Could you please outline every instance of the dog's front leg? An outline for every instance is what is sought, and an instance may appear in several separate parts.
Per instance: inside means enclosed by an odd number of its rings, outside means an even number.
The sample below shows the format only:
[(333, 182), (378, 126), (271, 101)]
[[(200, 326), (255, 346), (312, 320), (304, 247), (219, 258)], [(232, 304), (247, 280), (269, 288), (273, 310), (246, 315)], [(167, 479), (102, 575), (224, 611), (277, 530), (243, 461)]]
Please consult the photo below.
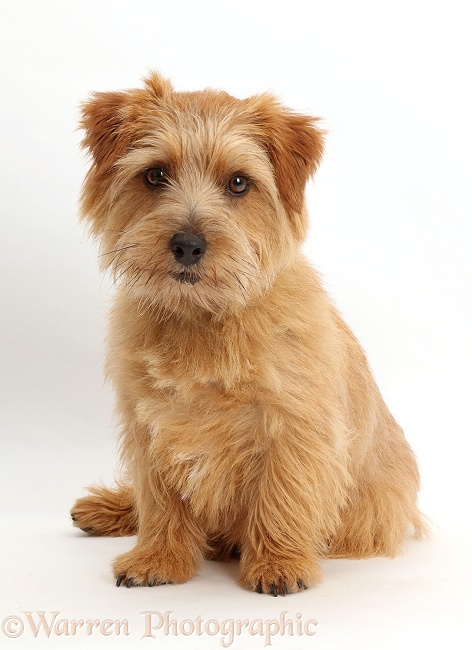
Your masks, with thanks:
[(178, 493), (165, 484), (154, 468), (145, 466), (143, 462), (133, 472), (134, 485), (138, 518), (138, 538), (136, 546), (130, 551), (117, 557), (113, 564), (113, 572), (119, 587), (122, 583), (127, 586), (144, 585), (153, 586), (169, 583), (182, 583), (192, 578), (203, 561), (205, 544), (205, 536), (193, 518), (186, 504), (179, 497)]
[(259, 476), (254, 482), (256, 487), (250, 500), (244, 537), (241, 541), (241, 583), (248, 589), (277, 596), (301, 591), (321, 580), (317, 559), (325, 553), (327, 541), (334, 533), (339, 524), (339, 513), (346, 499), (346, 485), (349, 479), (327, 436), (323, 434), (317, 437), (312, 433), (292, 430), (291, 436), (278, 435), (270, 442), (258, 469)]

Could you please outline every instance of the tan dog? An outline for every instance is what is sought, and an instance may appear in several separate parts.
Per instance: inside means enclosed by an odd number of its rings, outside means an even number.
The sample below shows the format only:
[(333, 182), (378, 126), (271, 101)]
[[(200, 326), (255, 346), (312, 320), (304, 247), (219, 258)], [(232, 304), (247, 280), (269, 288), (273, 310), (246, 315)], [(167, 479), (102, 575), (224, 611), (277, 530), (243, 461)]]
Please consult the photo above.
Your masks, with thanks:
[(78, 500), (71, 513), (76, 526), (94, 535), (138, 535), (135, 548), (115, 560), (113, 568), (118, 585), (153, 585), (184, 582), (193, 576), (206, 557), (226, 559), (236, 552), (241, 559), (241, 582), (246, 588), (275, 595), (297, 592), (320, 580), (318, 557), (395, 556), (408, 532), (423, 533), (424, 527), (416, 502), (419, 480), (414, 456), (380, 395), (359, 344), (332, 305), (300, 249), (308, 228), (303, 188), (322, 157), (323, 136), (314, 119), (290, 112), (267, 94), (240, 100), (216, 91), (176, 93), (167, 81), (152, 73), (143, 89), (95, 94), (83, 107), (84, 145), (93, 157), (82, 195), (83, 216), (101, 242), (103, 267), (111, 269), (119, 288), (111, 315), (107, 371), (116, 391), (122, 434), (122, 456), (128, 476), (112, 490), (92, 487), (90, 495)]

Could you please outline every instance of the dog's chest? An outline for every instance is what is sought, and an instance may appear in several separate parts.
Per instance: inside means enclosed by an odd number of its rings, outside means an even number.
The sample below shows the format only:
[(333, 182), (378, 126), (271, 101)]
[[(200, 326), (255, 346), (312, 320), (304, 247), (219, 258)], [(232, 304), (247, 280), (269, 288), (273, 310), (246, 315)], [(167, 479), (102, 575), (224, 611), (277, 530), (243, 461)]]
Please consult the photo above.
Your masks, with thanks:
[(189, 399), (202, 390), (215, 388), (221, 392), (232, 393), (245, 391), (248, 385), (253, 384), (258, 367), (260, 367), (259, 348), (254, 342), (254, 333), (249, 333), (238, 323), (208, 325), (200, 322), (180, 324), (178, 328), (162, 328), (152, 347), (145, 351), (146, 370), (156, 389), (173, 389), (177, 398)]
[(280, 412), (274, 404), (283, 392), (283, 371), (279, 364), (287, 362), (277, 354), (273, 354), (274, 337), (262, 345), (257, 333), (249, 334), (241, 327), (208, 329), (197, 327), (162, 334), (157, 342), (143, 357), (146, 380), (149, 390), (139, 406), (141, 418), (152, 431), (151, 449), (154, 465), (169, 486), (177, 490), (182, 498), (190, 504), (194, 513), (205, 519), (208, 529), (220, 522), (222, 513), (239, 504), (239, 509), (257, 488), (266, 449), (280, 428)]
[(174, 390), (169, 393), (167, 399), (163, 401), (155, 422), (154, 433), (151, 445), (154, 465), (169, 486), (178, 491), (182, 500), (188, 502), (196, 516), (203, 519), (208, 529), (219, 526), (223, 513), (236, 506), (248, 492), (248, 486), (254, 482), (262, 452), (261, 441), (257, 434), (259, 417), (257, 405), (238, 396), (224, 393), (217, 387), (208, 385), (198, 390), (194, 387), (193, 398), (189, 399), (189, 395), (178, 397)]
[(152, 432), (152, 448), (153, 462), (167, 483), (179, 492), (181, 498), (190, 504), (194, 513), (204, 519), (209, 529), (220, 524), (222, 513), (241, 501), (242, 495), (248, 491), (248, 485), (253, 482), (261, 452), (260, 422), (261, 418), (253, 360), (248, 355), (218, 339), (212, 343), (205, 341), (205, 350), (200, 349), (204, 342), (196, 336), (193, 344), (189, 341), (159, 346), (158, 353), (147, 359), (146, 370), (149, 384), (152, 388), (141, 411), (148, 421)]

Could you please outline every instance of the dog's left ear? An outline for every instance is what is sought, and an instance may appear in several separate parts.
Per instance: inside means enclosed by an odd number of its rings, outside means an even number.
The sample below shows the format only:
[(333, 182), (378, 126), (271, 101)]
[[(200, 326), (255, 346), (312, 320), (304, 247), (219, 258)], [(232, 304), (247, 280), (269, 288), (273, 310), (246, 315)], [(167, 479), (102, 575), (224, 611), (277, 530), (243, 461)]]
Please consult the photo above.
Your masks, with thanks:
[(295, 232), (302, 240), (306, 233), (306, 224), (302, 214), (303, 210), (305, 185), (309, 178), (315, 172), (322, 157), (324, 145), (324, 131), (316, 127), (317, 118), (297, 114), (284, 107), (270, 95), (260, 95), (250, 99), (258, 127), (259, 135), (263, 140), (273, 165), (280, 196), (286, 209), (294, 222)]

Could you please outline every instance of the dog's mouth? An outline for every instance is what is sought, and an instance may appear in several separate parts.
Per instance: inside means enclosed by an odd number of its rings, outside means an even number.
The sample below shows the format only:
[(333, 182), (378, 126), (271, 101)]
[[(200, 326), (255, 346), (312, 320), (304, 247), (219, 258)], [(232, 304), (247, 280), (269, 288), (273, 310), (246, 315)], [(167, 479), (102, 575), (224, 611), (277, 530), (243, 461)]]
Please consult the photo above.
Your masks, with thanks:
[(183, 271), (179, 273), (172, 273), (173, 279), (180, 283), (193, 285), (197, 283), (201, 278), (195, 273), (186, 271)]

